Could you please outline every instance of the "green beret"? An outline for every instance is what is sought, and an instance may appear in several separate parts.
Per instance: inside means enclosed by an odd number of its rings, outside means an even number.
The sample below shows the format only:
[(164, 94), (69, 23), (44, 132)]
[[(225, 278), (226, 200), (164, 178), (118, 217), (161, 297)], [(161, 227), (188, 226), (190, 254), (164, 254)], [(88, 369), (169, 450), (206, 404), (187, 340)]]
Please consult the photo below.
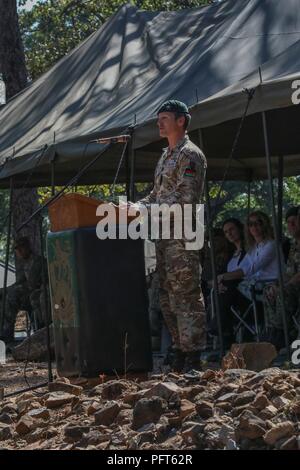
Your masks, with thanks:
[(162, 112), (170, 112), (184, 114), (190, 115), (188, 108), (186, 104), (180, 101), (174, 100), (168, 100), (162, 104), (158, 110), (157, 114), (161, 113)]

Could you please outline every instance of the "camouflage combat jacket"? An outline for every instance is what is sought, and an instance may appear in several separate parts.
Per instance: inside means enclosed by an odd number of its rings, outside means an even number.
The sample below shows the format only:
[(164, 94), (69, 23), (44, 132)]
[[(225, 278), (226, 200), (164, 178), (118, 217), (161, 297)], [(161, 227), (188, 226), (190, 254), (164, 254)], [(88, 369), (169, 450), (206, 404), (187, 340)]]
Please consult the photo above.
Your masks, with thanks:
[(153, 189), (149, 195), (138, 202), (149, 207), (152, 203), (173, 205), (171, 204), (199, 204), (202, 195), (207, 164), (205, 157), (201, 150), (192, 142), (191, 142), (187, 134), (180, 140), (174, 148), (170, 151), (169, 147), (165, 148), (155, 170), (154, 183)]

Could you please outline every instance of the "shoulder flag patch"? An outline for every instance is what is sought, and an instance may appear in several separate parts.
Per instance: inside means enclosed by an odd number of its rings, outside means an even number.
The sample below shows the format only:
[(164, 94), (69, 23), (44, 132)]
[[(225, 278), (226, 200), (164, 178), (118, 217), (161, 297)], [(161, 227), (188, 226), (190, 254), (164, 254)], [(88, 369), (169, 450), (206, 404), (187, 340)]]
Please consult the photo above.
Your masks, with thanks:
[(184, 176), (191, 177), (195, 177), (196, 175), (196, 171), (195, 164), (194, 162), (190, 162), (190, 164), (186, 167), (184, 172)]

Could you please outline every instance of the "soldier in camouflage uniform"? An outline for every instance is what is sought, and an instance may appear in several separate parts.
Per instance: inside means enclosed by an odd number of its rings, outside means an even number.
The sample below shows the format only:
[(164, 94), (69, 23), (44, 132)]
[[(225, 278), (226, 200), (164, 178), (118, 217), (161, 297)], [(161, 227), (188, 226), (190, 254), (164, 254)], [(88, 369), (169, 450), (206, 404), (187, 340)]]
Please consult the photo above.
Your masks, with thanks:
[[(300, 215), (297, 207), (291, 207), (286, 214), (286, 219), (289, 233), (293, 237), (291, 244), (286, 267), (284, 291), (285, 309), (287, 317), (288, 327), (290, 333), (291, 339), (297, 335), (294, 318), (299, 325), (300, 293)], [(267, 321), (267, 325), (269, 329), (269, 340), (279, 349), (284, 345), (284, 341), (281, 303), (278, 285), (273, 285), (265, 287), (264, 292), (264, 308)]]
[[(200, 367), (200, 349), (205, 346), (206, 339), (205, 314), (203, 296), (201, 291), (199, 270), (200, 266), (199, 250), (186, 250), (186, 238), (176, 239), (172, 237), (169, 239), (160, 239), (156, 244), (157, 267), (160, 284), (160, 303), (162, 312), (173, 341), (175, 352), (175, 357), (173, 369), (179, 371)], [(186, 132), (190, 119), (189, 111), (186, 104), (172, 100), (163, 104), (158, 111), (158, 124), (161, 137), (167, 137), (169, 146), (164, 149), (155, 171), (154, 187), (150, 194), (138, 202), (150, 209), (152, 203), (172, 205), (177, 204), (193, 204), (193, 210), (200, 201), (203, 190), (206, 167), (206, 160), (202, 152), (195, 144), (191, 142)]]
[(6, 342), (11, 342), (14, 338), (14, 328), (17, 315), (20, 310), (25, 310), (29, 312), (32, 318), (35, 318), (37, 328), (43, 327), (45, 323), (44, 318), (44, 297), (42, 287), (42, 260), (41, 256), (36, 255), (32, 252), (29, 241), (27, 237), (21, 237), (16, 242), (15, 247), (16, 255), (20, 261), (20, 268), (17, 282), (7, 289), (7, 294), (5, 314), (1, 336)]

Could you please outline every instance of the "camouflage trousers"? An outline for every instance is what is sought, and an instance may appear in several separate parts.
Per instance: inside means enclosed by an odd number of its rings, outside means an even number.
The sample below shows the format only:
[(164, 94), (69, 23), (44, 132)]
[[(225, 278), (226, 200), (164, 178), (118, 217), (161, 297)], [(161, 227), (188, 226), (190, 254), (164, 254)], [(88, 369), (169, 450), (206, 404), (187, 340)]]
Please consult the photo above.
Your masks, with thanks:
[(159, 277), (160, 289), (160, 304), (163, 316), (172, 338), (175, 347), (185, 352), (196, 351), (205, 346), (206, 342), (206, 319), (203, 296), (201, 291), (199, 270), (200, 266), (199, 257), (199, 251), (189, 250), (185, 250), (185, 240), (161, 240), (156, 243), (156, 247), (157, 269)]
[(5, 313), (3, 320), (3, 328), (0, 334), (7, 338), (13, 338), (14, 334), (14, 329), (17, 315), (19, 311), (24, 310), (28, 312), (31, 318), (35, 318), (37, 324), (37, 328), (41, 328), (45, 324), (44, 317), (43, 301), (44, 297), (42, 292), (39, 288), (31, 292), (23, 285), (14, 284), (14, 285), (8, 287), (7, 289)]
[[(279, 293), (273, 298), (268, 295), (268, 287), (265, 287), (263, 294), (263, 303), (267, 326), (279, 329), (283, 329), (282, 310), (282, 306), (280, 297)], [(295, 325), (293, 320), (293, 316), (298, 317), (297, 323), (299, 322), (300, 308), (300, 297), (299, 286), (295, 284), (289, 284), (284, 286), (284, 295), (285, 313), (286, 311), (288, 329), (291, 330), (295, 328)]]

